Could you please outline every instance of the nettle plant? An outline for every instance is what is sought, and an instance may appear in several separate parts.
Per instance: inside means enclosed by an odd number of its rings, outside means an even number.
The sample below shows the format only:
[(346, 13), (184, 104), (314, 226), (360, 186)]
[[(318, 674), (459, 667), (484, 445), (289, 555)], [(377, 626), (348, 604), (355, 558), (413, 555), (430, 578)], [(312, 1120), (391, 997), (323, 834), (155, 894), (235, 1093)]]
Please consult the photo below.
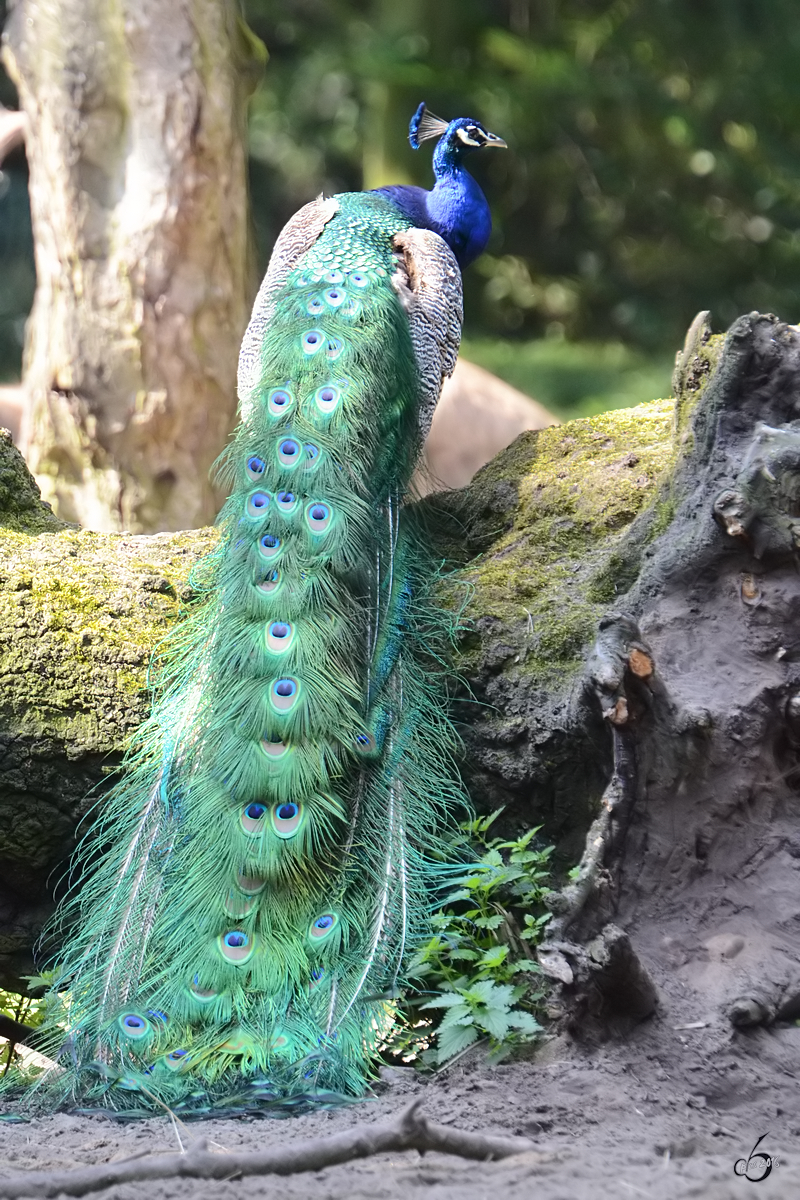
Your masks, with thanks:
[(515, 841), (489, 837), (489, 831), (503, 809), (460, 826), (478, 857), (456, 881), (433, 920), (434, 935), (419, 949), (408, 968), (415, 987), (397, 1007), (397, 1025), (386, 1050), (392, 1058), (428, 1066), (443, 1064), (480, 1039), (487, 1039), (490, 1059), (498, 1062), (516, 1046), (534, 1039), (543, 1029), (538, 1020), (544, 998), (541, 973), (534, 955), (551, 915), (544, 904), (551, 890), (549, 861), (554, 848), (534, 845), (539, 826)]

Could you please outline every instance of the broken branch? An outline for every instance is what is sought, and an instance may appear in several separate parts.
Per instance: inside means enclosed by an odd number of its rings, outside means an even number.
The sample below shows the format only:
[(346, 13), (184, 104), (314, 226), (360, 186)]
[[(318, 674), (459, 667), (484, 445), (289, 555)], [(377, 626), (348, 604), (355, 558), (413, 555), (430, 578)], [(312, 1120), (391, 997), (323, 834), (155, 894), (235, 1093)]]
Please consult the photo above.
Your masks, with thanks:
[(263, 1151), (214, 1153), (208, 1150), (205, 1137), (193, 1144), (185, 1154), (159, 1154), (72, 1170), (47, 1172), (21, 1172), (0, 1181), (0, 1198), (82, 1196), (122, 1183), (169, 1178), (226, 1179), (242, 1176), (284, 1175), (312, 1171), (377, 1154), (416, 1149), (422, 1153), (433, 1151), (484, 1161), (504, 1158), (533, 1149), (533, 1143), (526, 1139), (467, 1132), (430, 1123), (419, 1110), (422, 1100), (417, 1099), (391, 1121), (359, 1126), (327, 1137), (301, 1141)]

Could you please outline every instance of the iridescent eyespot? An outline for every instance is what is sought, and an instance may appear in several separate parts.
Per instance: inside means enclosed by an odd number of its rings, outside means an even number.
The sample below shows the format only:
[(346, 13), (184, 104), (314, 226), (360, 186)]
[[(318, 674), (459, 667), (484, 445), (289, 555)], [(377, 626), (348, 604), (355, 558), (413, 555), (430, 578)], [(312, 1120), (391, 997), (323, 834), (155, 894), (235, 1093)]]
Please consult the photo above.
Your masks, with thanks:
[(312, 923), (309, 929), (309, 937), (313, 940), (320, 940), (328, 937), (338, 923), (339, 917), (332, 913), (324, 913), (316, 918)]
[(308, 355), (312, 355), (318, 352), (323, 346), (326, 340), (324, 334), (318, 330), (310, 330), (303, 334), (301, 344), (303, 352)]
[(326, 350), (326, 355), (329, 360), (334, 361), (340, 356), (344, 348), (344, 342), (339, 338), (333, 338), (328, 339)]
[(186, 1065), (185, 1060), (188, 1051), (185, 1049), (176, 1049), (165, 1055), (164, 1061), (171, 1070), (176, 1070)]
[(270, 700), (273, 708), (279, 712), (287, 712), (294, 707), (299, 695), (299, 686), (295, 679), (286, 677), (274, 681), (270, 690)]
[(270, 624), (267, 633), (267, 645), (270, 650), (276, 653), (281, 653), (288, 650), (294, 638), (294, 631), (293, 627), (289, 622), (277, 621)]
[(276, 503), (280, 511), (287, 513), (291, 512), (296, 507), (296, 496), (292, 493), (288, 491), (281, 491), (276, 494)]
[(319, 447), (311, 443), (306, 443), (303, 447), (303, 470), (311, 470), (319, 465), (320, 457), (320, 451)]
[(368, 754), (375, 750), (377, 744), (374, 735), (362, 731), (355, 736), (354, 743), (354, 747), (357, 753)]
[(217, 997), (218, 993), (213, 989), (205, 989), (200, 987), (199, 977), (196, 973), (188, 990), (194, 999), (198, 1000), (202, 1004), (206, 1004), (211, 1002)]
[(300, 461), (301, 453), (301, 448), (299, 443), (293, 439), (285, 439), (279, 444), (278, 451), (278, 458), (281, 464), (286, 467), (290, 467), (294, 466)]
[(307, 304), (306, 309), (309, 315), (318, 315), (324, 311), (325, 305), (320, 297), (316, 296), (311, 299)]
[(314, 397), (317, 407), (322, 414), (327, 416), (334, 412), (339, 403), (341, 395), (340, 389), (332, 385), (328, 384), (318, 389)]
[(139, 1013), (124, 1013), (118, 1019), (118, 1024), (122, 1031), (130, 1038), (135, 1039), (141, 1038), (147, 1035), (151, 1030), (151, 1026), (149, 1021)]
[(296, 277), (294, 282), (294, 286), (298, 288), (307, 287), (310, 281), (306, 275), (300, 275)]
[(262, 580), (256, 586), (263, 592), (267, 593), (274, 592), (279, 586), (281, 579), (281, 574), (280, 570), (276, 569), (271, 572)]
[(334, 284), (339, 284), (344, 282), (344, 275), (339, 269), (332, 269), (325, 273), (324, 279), (328, 282)]
[(330, 307), (337, 308), (343, 303), (346, 298), (346, 293), (344, 289), (336, 287), (332, 287), (324, 293), (324, 300)]
[(219, 939), (219, 948), (224, 958), (231, 963), (242, 964), (251, 956), (254, 948), (254, 942), (248, 934), (239, 930), (231, 930)]
[(299, 829), (302, 822), (302, 807), (294, 802), (287, 802), (275, 805), (272, 811), (272, 823), (274, 831), (279, 837), (286, 839), (293, 837)]
[(166, 1025), (168, 1022), (168, 1016), (164, 1011), (155, 1009), (147, 1009), (147, 1015), (155, 1020), (161, 1021)]
[(362, 302), (358, 299), (354, 297), (349, 300), (342, 308), (341, 311), (344, 316), (353, 319), (359, 316), (363, 308)]
[(248, 497), (247, 504), (247, 512), (250, 517), (260, 517), (265, 515), (270, 503), (270, 498), (268, 494), (264, 492), (255, 492)]
[(311, 532), (317, 534), (324, 533), (330, 525), (332, 517), (332, 513), (330, 508), (327, 504), (320, 502), (313, 502), (306, 507), (306, 521)]
[(262, 833), (264, 826), (263, 822), (267, 812), (266, 806), (259, 803), (251, 803), (245, 808), (240, 817), (240, 823), (243, 830), (246, 834), (253, 834), (257, 835)]
[(272, 415), (283, 415), (293, 403), (293, 397), (291, 393), (285, 389), (275, 389), (269, 394), (268, 401), (268, 409)]
[(262, 536), (259, 541), (259, 549), (261, 554), (266, 558), (273, 558), (280, 552), (281, 546), (281, 542), (280, 538), (273, 534), (269, 533)]
[(259, 456), (252, 456), (247, 460), (246, 469), (247, 473), (250, 479), (257, 482), (263, 475), (265, 470), (265, 462)]
[(285, 744), (282, 740), (273, 740), (265, 737), (261, 743), (262, 749), (267, 756), (274, 762), (283, 758), (288, 754), (290, 747)]
[(369, 286), (369, 278), (365, 273), (358, 271), (349, 274), (348, 282), (352, 285), (358, 288), (365, 288)]

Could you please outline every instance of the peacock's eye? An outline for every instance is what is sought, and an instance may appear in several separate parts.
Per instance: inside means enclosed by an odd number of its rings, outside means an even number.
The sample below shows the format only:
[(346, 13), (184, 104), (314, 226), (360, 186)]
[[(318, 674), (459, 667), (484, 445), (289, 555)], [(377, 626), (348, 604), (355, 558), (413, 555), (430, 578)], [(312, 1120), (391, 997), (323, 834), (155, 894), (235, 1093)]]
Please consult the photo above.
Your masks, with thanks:
[(320, 456), (320, 450), (318, 446), (312, 443), (306, 443), (303, 447), (303, 466), (304, 470), (310, 470), (318, 465)]
[(341, 395), (340, 389), (332, 385), (327, 385), (318, 389), (315, 395), (315, 400), (317, 407), (322, 414), (326, 416), (332, 414), (338, 406)]
[(281, 572), (277, 569), (265, 575), (267, 576), (257, 585), (263, 592), (268, 593), (276, 590), (280, 582), (281, 576)]
[(259, 542), (259, 547), (262, 554), (265, 558), (272, 558), (279, 553), (281, 546), (280, 538), (273, 534), (269, 533), (262, 536)]
[(317, 917), (312, 923), (309, 929), (309, 934), (310, 938), (316, 940), (323, 939), (331, 933), (338, 923), (338, 918), (335, 913), (327, 912)]
[(284, 466), (292, 466), (300, 461), (300, 446), (298, 442), (293, 439), (285, 439), (279, 444), (278, 451), (278, 456), (280, 463)]
[(267, 645), (270, 650), (277, 653), (281, 653), (288, 650), (294, 639), (294, 630), (292, 625), (288, 622), (279, 620), (271, 623), (268, 628), (267, 633)]
[(283, 839), (289, 839), (295, 835), (301, 827), (303, 819), (301, 805), (290, 801), (275, 805), (272, 814), (272, 823), (274, 832)]
[(269, 507), (270, 499), (269, 495), (263, 492), (255, 492), (250, 495), (247, 502), (247, 512), (249, 516), (256, 517), (262, 516)]
[(331, 523), (332, 517), (332, 511), (329, 505), (321, 502), (313, 502), (306, 508), (306, 518), (307, 524), (312, 533), (318, 534), (326, 532)]
[(268, 398), (268, 407), (270, 412), (276, 416), (281, 415), (288, 410), (292, 403), (293, 398), (290, 392), (282, 388), (272, 390)]
[(265, 806), (258, 803), (251, 803), (245, 810), (245, 814), (250, 820), (257, 821), (262, 819), (267, 811)]

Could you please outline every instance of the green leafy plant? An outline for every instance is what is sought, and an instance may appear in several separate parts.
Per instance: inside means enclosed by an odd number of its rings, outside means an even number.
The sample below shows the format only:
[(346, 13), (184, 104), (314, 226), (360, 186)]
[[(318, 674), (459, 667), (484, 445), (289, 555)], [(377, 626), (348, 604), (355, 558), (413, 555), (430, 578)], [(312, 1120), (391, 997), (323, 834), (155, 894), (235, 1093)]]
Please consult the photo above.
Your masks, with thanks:
[(463, 831), (479, 858), (465, 870), (433, 919), (433, 936), (420, 948), (410, 965), (410, 974), (418, 989), (399, 1006), (397, 1028), (387, 1048), (391, 1056), (431, 1065), (444, 1063), (481, 1038), (488, 1039), (490, 1056), (497, 1062), (516, 1045), (534, 1038), (542, 1029), (537, 1019), (543, 999), (540, 971), (534, 953), (550, 916), (543, 903), (550, 890), (549, 860), (554, 847), (539, 848), (535, 843), (538, 827), (513, 841), (490, 837), (490, 830), (502, 810), (461, 825)]
[[(0, 989), (0, 1013), (19, 1023), (35, 1028), (42, 1024), (45, 1015), (43, 1000), (7, 991)], [(4, 1078), (18, 1070), (20, 1063), (19, 1049), (9, 1042), (2, 1049), (0, 1078)], [(41, 986), (44, 981), (37, 977), (29, 977), (31, 987)]]

